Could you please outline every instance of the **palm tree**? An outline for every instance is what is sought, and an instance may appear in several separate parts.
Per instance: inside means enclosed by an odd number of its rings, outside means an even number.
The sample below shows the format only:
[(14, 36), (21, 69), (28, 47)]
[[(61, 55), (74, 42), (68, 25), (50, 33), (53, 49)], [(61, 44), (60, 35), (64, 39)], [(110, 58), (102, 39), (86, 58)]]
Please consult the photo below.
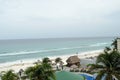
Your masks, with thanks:
[(109, 47), (105, 47), (104, 52), (112, 51), (111, 50), (111, 48)]
[(52, 61), (47, 57), (45, 58), (43, 58), (42, 62), (44, 63), (48, 63)]
[(12, 71), (14, 70), (10, 70), (4, 73), (3, 74), (1, 78), (3, 80), (18, 80), (18, 76)]
[(110, 45), (112, 45), (114, 50), (117, 50), (117, 40), (119, 38), (117, 38), (115, 39), (114, 39), (112, 44)]
[(33, 67), (29, 67), (25, 70), (25, 74), (27, 74), (27, 76), (28, 76), (30, 80), (33, 80), (34, 76), (33, 78), (33, 75), (35, 71), (37, 66)]
[[(34, 76), (36, 76), (38, 80), (40, 78), (42, 80), (51, 80), (51, 78), (54, 80), (55, 80), (54, 71), (52, 70), (52, 66), (49, 64), (43, 63), (35, 72)], [(41, 74), (41, 75), (40, 76), (40, 74)]]
[(41, 65), (35, 65), (34, 67), (30, 67), (27, 69), (26, 69), (25, 73), (29, 76), (30, 80), (51, 80), (51, 79), (55, 80), (54, 70), (53, 72), (52, 67), (50, 64), (46, 63), (42, 63)]
[(56, 64), (57, 63), (61, 62), (62, 59), (59, 57), (55, 59)]
[(120, 80), (120, 53), (118, 51), (112, 50), (114, 51), (107, 52), (107, 51), (102, 54), (100, 54), (97, 58), (96, 64), (92, 64), (91, 67), (91, 71), (93, 71), (97, 69), (98, 73), (97, 78), (96, 76), (96, 80), (101, 80), (102, 77), (105, 76), (105, 79), (108, 80), (113, 80), (114, 77), (118, 79), (119, 80)]

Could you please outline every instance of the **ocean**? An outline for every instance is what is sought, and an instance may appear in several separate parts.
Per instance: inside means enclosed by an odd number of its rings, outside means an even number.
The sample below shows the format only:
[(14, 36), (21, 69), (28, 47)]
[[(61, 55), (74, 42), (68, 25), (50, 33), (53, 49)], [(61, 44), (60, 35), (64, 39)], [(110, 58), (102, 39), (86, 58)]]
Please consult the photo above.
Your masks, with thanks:
[(9, 40), (0, 40), (0, 63), (3, 63), (15, 61), (19, 60), (30, 59), (42, 58), (47, 57), (68, 55), (85, 52), (97, 50), (103, 50), (106, 46), (110, 46), (112, 42), (113, 39), (114, 41), (114, 38), (110, 37), (105, 37), (107, 38), (103, 37), (105, 38), (99, 37), (101, 38), (58, 38), (42, 39), (25, 39)]

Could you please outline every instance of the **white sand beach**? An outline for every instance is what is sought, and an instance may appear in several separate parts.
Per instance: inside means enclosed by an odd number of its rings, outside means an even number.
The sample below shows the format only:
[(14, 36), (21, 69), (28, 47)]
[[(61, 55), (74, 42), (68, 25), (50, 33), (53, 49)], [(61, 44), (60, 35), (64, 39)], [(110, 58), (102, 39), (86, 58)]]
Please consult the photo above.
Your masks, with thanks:
[[(81, 53), (70, 55), (57, 56), (49, 57), (52, 61), (53, 60), (54, 63), (55, 58), (60, 57), (64, 63), (65, 65), (66, 63), (66, 59), (67, 61), (68, 57), (75, 55), (79, 55), (77, 56), (79, 57), (81, 61), (80, 60), (81, 64), (81, 67), (85, 67), (87, 64), (91, 63), (95, 63), (95, 60), (97, 59), (95, 59), (99, 54), (103, 52), (103, 50), (95, 50), (97, 51), (93, 51)], [(21, 60), (13, 62), (5, 63), (0, 64), (0, 72), (10, 70), (11, 69), (15, 71), (16, 72), (17, 72), (21, 69), (23, 69), (23, 70), (27, 68), (27, 67), (34, 66), (34, 64), (32, 64), (38, 60), (43, 60), (41, 59), (31, 59), (29, 60)]]

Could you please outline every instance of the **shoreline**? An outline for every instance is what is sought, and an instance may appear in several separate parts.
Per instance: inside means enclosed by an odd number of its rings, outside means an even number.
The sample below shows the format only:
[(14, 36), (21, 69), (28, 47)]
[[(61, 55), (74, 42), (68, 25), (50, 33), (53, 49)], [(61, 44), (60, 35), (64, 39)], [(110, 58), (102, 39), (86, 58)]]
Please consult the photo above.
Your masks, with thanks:
[[(15, 71), (16, 72), (17, 72), (21, 69), (26, 69), (27, 67), (34, 66), (34, 64), (32, 64), (38, 60), (40, 60), (41, 62), (42, 58), (37, 58), (35, 59), (26, 59), (14, 61), (12, 62), (0, 63), (0, 73), (2, 71), (6, 71), (11, 69)], [(103, 52), (103, 50), (96, 50), (92, 51), (89, 51), (76, 54), (65, 55), (57, 56), (51, 56), (47, 58), (49, 58), (53, 61), (58, 57), (60, 57), (64, 63), (65, 64), (66, 64), (66, 60), (71, 56), (77, 55), (80, 59), (81, 61), (81, 65), (84, 66), (88, 63), (91, 62), (95, 62), (95, 59), (94, 59), (91, 61), (90, 62), (91, 58), (90, 60), (91, 57), (94, 58), (99, 55), (99, 54)]]

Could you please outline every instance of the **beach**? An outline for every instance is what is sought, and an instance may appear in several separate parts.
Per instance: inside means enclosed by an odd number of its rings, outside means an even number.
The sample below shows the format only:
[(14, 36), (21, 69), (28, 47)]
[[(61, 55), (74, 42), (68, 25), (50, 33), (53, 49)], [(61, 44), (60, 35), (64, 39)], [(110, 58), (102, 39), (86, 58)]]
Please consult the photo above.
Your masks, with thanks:
[[(52, 61), (53, 63), (54, 61), (57, 57), (60, 57), (64, 63), (64, 66), (66, 64), (66, 60), (71, 56), (77, 55), (80, 59), (81, 67), (86, 67), (86, 65), (91, 63), (95, 63), (96, 59), (97, 56), (103, 52), (103, 50), (93, 50), (95, 51), (91, 51), (80, 53), (68, 55), (56, 56), (49, 57)], [(36, 58), (38, 59), (33, 59), (19, 60), (17, 61), (4, 63), (0, 64), (0, 72), (5, 71), (7, 71), (11, 69), (15, 71), (16, 72), (17, 72), (21, 69), (25, 70), (27, 67), (33, 66), (36, 64), (33, 64), (39, 60), (41, 61), (43, 59), (39, 58)]]
[(36, 65), (32, 63), (34, 63), (38, 61), (38, 60), (42, 61), (43, 58), (47, 57), (51, 59), (54, 64), (54, 60), (58, 57), (60, 57), (64, 63), (64, 65), (66, 64), (66, 60), (71, 56), (77, 55), (80, 59), (81, 67), (86, 67), (86, 65), (91, 63), (95, 63), (96, 59), (96, 55), (97, 56), (102, 52), (105, 47), (110, 45), (113, 38), (109, 38), (105, 37), (107, 38), (61, 38), (39, 39), (27, 39), (9, 40), (0, 40), (0, 72), (9, 70), (11, 69), (17, 72), (21, 69), (26, 69), (28, 67)]

